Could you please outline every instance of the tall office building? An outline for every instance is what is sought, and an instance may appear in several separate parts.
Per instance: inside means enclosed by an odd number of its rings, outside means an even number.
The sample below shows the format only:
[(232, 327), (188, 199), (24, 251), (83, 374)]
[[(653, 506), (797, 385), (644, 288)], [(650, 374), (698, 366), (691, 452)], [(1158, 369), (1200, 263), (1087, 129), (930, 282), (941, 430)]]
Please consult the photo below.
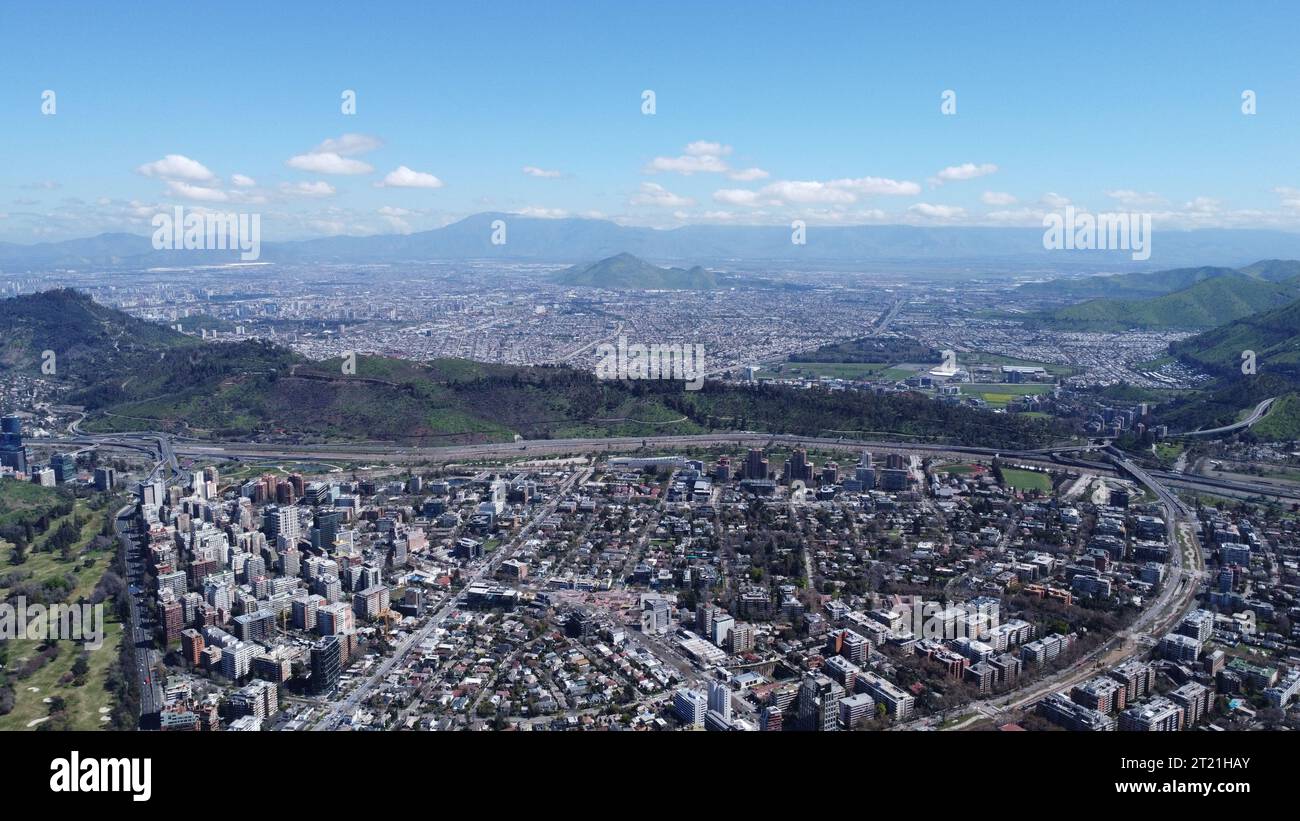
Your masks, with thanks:
[(116, 475), (114, 469), (110, 467), (96, 467), (94, 474), (94, 486), (97, 491), (102, 492), (110, 492), (116, 487)]
[(789, 483), (802, 480), (806, 485), (814, 483), (814, 475), (815, 465), (807, 459), (807, 451), (802, 448), (797, 448), (792, 453), (790, 457), (783, 466), (782, 478), (784, 482)]
[(70, 481), (76, 478), (77, 472), (75, 455), (71, 453), (66, 453), (62, 454), (55, 454), (51, 460), (51, 466), (54, 471), (56, 482), (60, 484)]
[(710, 681), (708, 688), (708, 710), (720, 714), (725, 720), (730, 721), (732, 717), (731, 698), (730, 688), (723, 682), (719, 681)]
[(330, 553), (334, 552), (339, 532), (343, 524), (343, 512), (339, 510), (329, 510), (316, 513), (314, 526), (311, 531), (311, 542), (313, 547)]
[(342, 654), (339, 637), (335, 635), (324, 636), (311, 647), (311, 683), (313, 692), (318, 694), (331, 692), (337, 687), (341, 673), (342, 661)]
[(844, 688), (837, 682), (825, 675), (808, 673), (799, 688), (799, 702), (798, 715), (801, 730), (828, 731), (837, 729), (839, 717), (838, 701), (844, 694)]
[(682, 722), (690, 726), (699, 727), (703, 726), (705, 715), (708, 709), (708, 701), (705, 696), (697, 691), (683, 688), (677, 691), (674, 698), (674, 709), (677, 716)]
[(263, 512), (263, 528), (269, 540), (275, 541), (277, 537), (283, 536), (288, 544), (296, 544), (301, 535), (301, 526), (298, 508), (290, 506), (269, 505)]
[(0, 466), (12, 467), (15, 472), (24, 473), (28, 472), (28, 460), (27, 451), (22, 439), (22, 426), (20, 417), (13, 414), (0, 418)]

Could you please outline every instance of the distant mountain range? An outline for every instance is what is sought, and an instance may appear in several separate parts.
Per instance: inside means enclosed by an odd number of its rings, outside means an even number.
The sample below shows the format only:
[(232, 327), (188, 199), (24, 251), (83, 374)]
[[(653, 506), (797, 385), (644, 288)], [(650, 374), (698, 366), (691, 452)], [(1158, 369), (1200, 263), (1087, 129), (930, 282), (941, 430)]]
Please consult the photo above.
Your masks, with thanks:
[[(1206, 264), (1234, 266), (1259, 257), (1300, 258), (1300, 234), (1268, 230), (1207, 229), (1191, 231), (1155, 231), (1150, 261), (1136, 263), (1126, 251), (1069, 251), (1044, 249), (1041, 228), (878, 226), (808, 226), (806, 245), (793, 245), (789, 226), (696, 225), (664, 230), (621, 225), (609, 221), (588, 219), (542, 219), (502, 213), (479, 213), (438, 229), (402, 235), (340, 236), (293, 242), (262, 243), (262, 262), (370, 263), (427, 260), (491, 259), (583, 263), (624, 253), (658, 262), (687, 261), (691, 263), (764, 261), (852, 266), (909, 265), (983, 273), (1003, 273), (1009, 270), (1054, 268), (1128, 271), (1158, 265)], [(50, 268), (112, 268), (129, 269), (237, 262), (238, 251), (154, 251), (150, 236), (114, 233), (87, 238), (27, 245), (0, 242), (0, 270), (16, 272)], [(505, 243), (493, 244), (494, 221), (506, 222)]]

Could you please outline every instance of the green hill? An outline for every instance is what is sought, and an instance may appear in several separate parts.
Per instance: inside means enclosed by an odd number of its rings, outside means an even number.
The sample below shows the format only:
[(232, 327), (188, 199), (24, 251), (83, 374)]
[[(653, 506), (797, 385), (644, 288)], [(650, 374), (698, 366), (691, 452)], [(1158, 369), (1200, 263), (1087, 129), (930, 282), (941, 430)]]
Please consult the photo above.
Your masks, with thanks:
[(555, 275), (552, 281), (562, 285), (601, 288), (617, 290), (709, 290), (719, 287), (717, 276), (698, 265), (689, 269), (657, 267), (626, 252), (588, 265), (574, 266)]
[(1201, 280), (1184, 289), (1158, 297), (1142, 299), (1096, 299), (1058, 309), (1040, 318), (1042, 323), (1055, 327), (1085, 330), (1122, 330), (1130, 328), (1168, 329), (1203, 328), (1216, 326), (1284, 305), (1300, 296), (1300, 281), (1273, 282), (1238, 272), (1229, 272)]
[(1061, 279), (1023, 284), (1016, 292), (1026, 296), (1062, 298), (1073, 301), (1092, 299), (1143, 299), (1157, 297), (1185, 289), (1199, 282), (1217, 277), (1239, 273), (1265, 281), (1280, 282), (1300, 276), (1300, 261), (1271, 259), (1259, 261), (1238, 269), (1209, 266), (1117, 275), (1100, 275), (1074, 279)]
[[(1161, 408), (1160, 419), (1176, 431), (1234, 423), (1242, 411), (1269, 397), (1280, 397), (1266, 417), (1252, 429), (1254, 436), (1266, 439), (1291, 439), (1300, 420), (1295, 393), (1300, 392), (1300, 299), (1283, 306), (1239, 319), (1170, 345), (1170, 353), (1186, 363), (1218, 377), (1211, 386)], [(1244, 351), (1255, 353), (1255, 374), (1242, 374)]]
[(133, 368), (159, 356), (165, 351), (196, 347), (198, 341), (167, 328), (100, 305), (83, 293), (65, 289), (46, 291), (32, 295), (0, 300), (0, 370), (29, 370), (38, 374), (42, 363), (42, 351), (55, 351), (56, 377), (88, 381), (102, 378), (114, 368)]
[(702, 391), (686, 391), (675, 381), (600, 381), (591, 373), (558, 366), (515, 367), (446, 359), (423, 363), (383, 357), (357, 357), (355, 374), (343, 375), (340, 361), (312, 362), (284, 348), (259, 342), (207, 343), (158, 327), (140, 328), (130, 316), (95, 305), (78, 293), (64, 291), (0, 301), (0, 311), (28, 330), (32, 339), (43, 340), (65, 325), (59, 306), (96, 312), (99, 333), (122, 344), (125, 327), (140, 331), (129, 354), (120, 354), (111, 346), (102, 355), (102, 371), (75, 369), (67, 377), (90, 412), (82, 427), (90, 431), (165, 430), (212, 438), (326, 440), (382, 440), (421, 444), (444, 444), (510, 440), (515, 434), (530, 438), (679, 433), (749, 429), (807, 435), (841, 432), (897, 433), (923, 439), (1009, 448), (1043, 446), (1067, 434), (1055, 423), (1015, 414), (996, 414), (914, 396), (801, 390), (777, 386), (736, 386), (707, 380)]
[(1271, 406), (1267, 415), (1252, 428), (1254, 435), (1265, 441), (1300, 440), (1300, 394), (1292, 393), (1281, 397)]
[(1259, 374), (1274, 374), (1300, 382), (1300, 299), (1282, 306), (1241, 318), (1171, 345), (1170, 352), (1181, 359), (1219, 376), (1232, 377), (1240, 375), (1242, 351), (1253, 351), (1256, 356), (1256, 369)]
[(1263, 260), (1241, 268), (1240, 271), (1249, 275), (1272, 281), (1279, 282), (1300, 277), (1300, 260)]
[(1186, 288), (1204, 280), (1238, 272), (1235, 268), (1203, 267), (1117, 275), (1093, 276), (1083, 278), (1027, 283), (1017, 288), (1017, 293), (1028, 296), (1054, 297), (1075, 300), (1107, 298), (1116, 299), (1122, 298), (1135, 299), (1156, 297)]

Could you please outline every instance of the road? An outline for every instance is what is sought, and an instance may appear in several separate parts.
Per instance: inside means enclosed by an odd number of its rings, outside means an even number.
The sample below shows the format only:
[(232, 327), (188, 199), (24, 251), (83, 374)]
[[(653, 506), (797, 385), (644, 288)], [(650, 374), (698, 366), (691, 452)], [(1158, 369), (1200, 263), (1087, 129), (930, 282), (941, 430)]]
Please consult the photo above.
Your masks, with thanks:
[(140, 722), (142, 729), (151, 724), (163, 706), (162, 691), (153, 672), (161, 656), (155, 648), (150, 625), (142, 622), (141, 613), (145, 606), (146, 591), (143, 586), (144, 579), (143, 548), (131, 533), (134, 514), (134, 505), (126, 505), (118, 511), (115, 518), (115, 531), (121, 543), (130, 587), (129, 623), (126, 638), (134, 642), (135, 650), (135, 674), (140, 695)]
[[(1105, 472), (1106, 465), (1070, 458), (1071, 453), (1103, 450), (1108, 444), (1073, 445), (1031, 450), (1010, 450), (972, 446), (868, 440), (845, 437), (819, 437), (746, 433), (529, 440), (507, 443), (413, 447), (382, 443), (315, 445), (181, 442), (157, 431), (45, 439), (47, 443), (91, 445), (149, 451), (169, 466), (173, 476), (181, 477), (177, 457), (220, 459), (277, 459), (303, 461), (421, 463), (500, 458), (504, 459), (585, 452), (610, 452), (634, 450), (642, 447), (661, 448), (727, 446), (762, 447), (775, 445), (870, 450), (882, 453), (921, 453), (943, 458), (992, 457), (1057, 469), (1068, 467)], [(1300, 491), (1261, 481), (1255, 483), (1223, 480), (1199, 475), (1152, 471), (1151, 475), (1165, 482), (1210, 493), (1226, 489), (1241, 494), (1300, 500)]]
[(1247, 419), (1230, 425), (1203, 430), (1169, 434), (1170, 437), (1214, 437), (1251, 427), (1261, 419), (1276, 400), (1275, 397), (1264, 400), (1258, 404)]
[(1082, 445), (1034, 450), (1013, 450), (942, 444), (868, 440), (842, 436), (818, 437), (746, 432), (711, 434), (524, 440), (518, 442), (416, 447), (382, 443), (315, 445), (267, 444), (232, 442), (177, 442), (155, 431), (46, 439), (49, 443), (90, 444), (106, 447), (146, 448), (170, 461), (177, 456), (216, 458), (237, 458), (417, 462), (501, 458), (580, 452), (625, 451), (645, 447), (705, 447), (718, 445), (832, 447), (905, 453), (923, 452), (941, 456), (994, 455), (1052, 466), (1054, 454), (1099, 449), (1102, 445)]
[[(973, 710), (974, 714), (955, 724), (941, 728), (947, 730), (959, 730), (983, 719), (995, 719), (1004, 714), (1030, 705), (1053, 692), (1065, 690), (1094, 676), (1154, 644), (1179, 621), (1193, 605), (1204, 571), (1202, 550), (1197, 540), (1194, 513), (1174, 494), (1116, 449), (1108, 447), (1107, 454), (1118, 469), (1126, 473), (1155, 493), (1165, 509), (1165, 518), (1171, 553), (1171, 568), (1156, 599), (1126, 628), (1063, 670), (1007, 695), (970, 703), (961, 709), (965, 711)], [(940, 729), (941, 717), (931, 716), (900, 725), (896, 729)], [(1185, 537), (1186, 545), (1179, 539)]]
[[(405, 639), (388, 658), (379, 664), (373, 673), (356, 686), (343, 698), (332, 705), (312, 729), (318, 731), (337, 729), (345, 717), (352, 715), (375, 688), (412, 649), (422, 643), (442, 625), (451, 614), (462, 606), (458, 595), (449, 598), (428, 618), (425, 624)], [(512, 556), (537, 525), (553, 514), (564, 497), (575, 485), (579, 485), (591, 475), (591, 469), (573, 474), (556, 492), (553, 498), (540, 510), (535, 513), (508, 544), (500, 546), (476, 573), (469, 578), (465, 586), (484, 579), (492, 578), (501, 563)]]

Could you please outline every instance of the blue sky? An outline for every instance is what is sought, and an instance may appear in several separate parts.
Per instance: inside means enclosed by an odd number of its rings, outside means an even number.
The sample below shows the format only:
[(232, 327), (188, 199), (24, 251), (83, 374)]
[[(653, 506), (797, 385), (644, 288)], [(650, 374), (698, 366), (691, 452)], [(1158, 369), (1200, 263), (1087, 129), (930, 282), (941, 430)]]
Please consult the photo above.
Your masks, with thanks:
[[(4, 4), (0, 13), (0, 240), (27, 242), (122, 230), (148, 234), (150, 215), (173, 205), (261, 212), (267, 238), (422, 230), (486, 209), (552, 216), (599, 216), (634, 225), (790, 222), (1040, 225), (1043, 211), (1063, 207), (1152, 212), (1158, 225), (1300, 228), (1300, 76), (1294, 54), (1300, 9), (1284, 3), (1092, 3), (1045, 9), (1046, 4), (890, 3), (498, 2), (480, 4), (138, 3), (127, 8), (88, 3)], [(357, 92), (357, 114), (340, 113), (345, 88)], [(956, 91), (957, 114), (940, 113), (941, 93)], [(1256, 92), (1258, 113), (1243, 115), (1241, 93)], [(645, 88), (656, 93), (656, 114), (640, 113)], [(42, 115), (42, 91), (55, 91), (56, 114)]]

